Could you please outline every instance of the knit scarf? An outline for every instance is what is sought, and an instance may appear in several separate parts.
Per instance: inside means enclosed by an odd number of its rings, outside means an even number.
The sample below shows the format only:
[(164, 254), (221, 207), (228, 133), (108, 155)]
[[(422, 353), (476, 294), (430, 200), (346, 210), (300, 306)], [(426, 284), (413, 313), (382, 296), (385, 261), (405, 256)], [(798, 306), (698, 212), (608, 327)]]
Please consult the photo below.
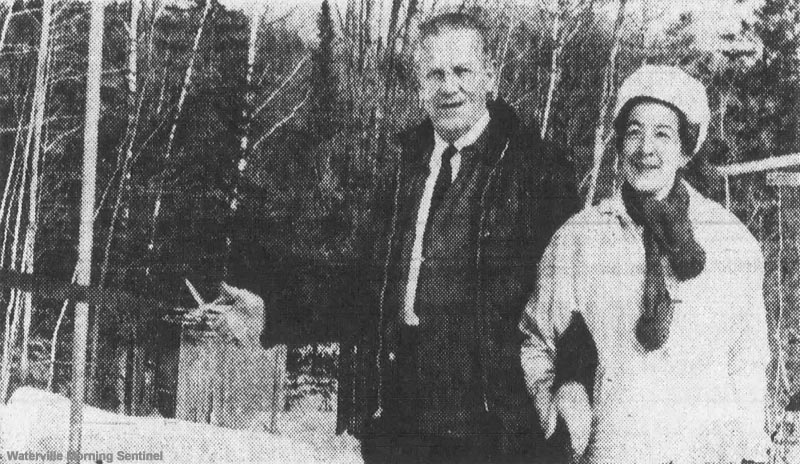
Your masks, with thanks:
[(666, 258), (676, 278), (682, 282), (696, 277), (703, 271), (706, 261), (705, 251), (695, 240), (690, 220), (688, 216), (689, 198), (688, 192), (680, 177), (676, 176), (675, 185), (664, 200), (658, 200), (654, 197), (637, 192), (626, 182), (622, 188), (622, 198), (627, 211), (633, 221), (643, 227), (643, 235), (646, 269), (642, 312), (636, 326), (636, 338), (646, 351), (651, 351), (661, 348), (667, 340), (674, 311), (674, 302), (666, 287), (664, 270), (661, 264), (662, 256)]

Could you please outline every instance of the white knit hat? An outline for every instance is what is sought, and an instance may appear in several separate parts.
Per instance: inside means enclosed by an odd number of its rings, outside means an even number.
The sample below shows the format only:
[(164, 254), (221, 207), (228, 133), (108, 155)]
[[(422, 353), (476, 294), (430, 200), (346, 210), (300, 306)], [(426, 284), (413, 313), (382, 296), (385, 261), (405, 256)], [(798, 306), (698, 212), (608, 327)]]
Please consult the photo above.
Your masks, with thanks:
[(644, 65), (629, 76), (622, 84), (618, 92), (614, 113), (615, 122), (627, 103), (634, 98), (645, 97), (665, 102), (675, 107), (683, 113), (689, 124), (697, 125), (699, 129), (692, 155), (696, 153), (706, 139), (710, 118), (710, 110), (706, 90), (703, 84), (680, 68), (669, 66), (662, 66)]

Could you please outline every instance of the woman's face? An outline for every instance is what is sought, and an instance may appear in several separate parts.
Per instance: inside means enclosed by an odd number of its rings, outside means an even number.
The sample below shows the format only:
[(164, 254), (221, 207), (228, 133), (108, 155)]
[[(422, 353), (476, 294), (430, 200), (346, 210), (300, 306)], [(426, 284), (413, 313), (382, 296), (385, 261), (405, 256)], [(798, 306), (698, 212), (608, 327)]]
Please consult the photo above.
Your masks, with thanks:
[(628, 114), (628, 119), (624, 129), (622, 145), (622, 156), (623, 174), (626, 180), (636, 191), (652, 195), (659, 199), (665, 198), (673, 186), (677, 170), (689, 160), (683, 155), (679, 129), (679, 117), (673, 109), (657, 102), (642, 102), (635, 105)]

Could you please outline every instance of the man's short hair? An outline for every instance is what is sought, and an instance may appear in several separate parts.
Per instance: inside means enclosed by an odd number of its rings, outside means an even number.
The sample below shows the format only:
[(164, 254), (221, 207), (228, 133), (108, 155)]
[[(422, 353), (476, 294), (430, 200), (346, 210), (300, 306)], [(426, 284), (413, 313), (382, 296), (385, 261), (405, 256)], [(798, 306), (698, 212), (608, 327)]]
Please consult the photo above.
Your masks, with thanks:
[(421, 23), (419, 27), (419, 44), (430, 37), (436, 36), (445, 31), (454, 30), (470, 30), (475, 31), (479, 35), (482, 45), (482, 50), (486, 57), (489, 58), (489, 43), (488, 36), (489, 30), (487, 25), (477, 15), (464, 12), (449, 12), (435, 15)]

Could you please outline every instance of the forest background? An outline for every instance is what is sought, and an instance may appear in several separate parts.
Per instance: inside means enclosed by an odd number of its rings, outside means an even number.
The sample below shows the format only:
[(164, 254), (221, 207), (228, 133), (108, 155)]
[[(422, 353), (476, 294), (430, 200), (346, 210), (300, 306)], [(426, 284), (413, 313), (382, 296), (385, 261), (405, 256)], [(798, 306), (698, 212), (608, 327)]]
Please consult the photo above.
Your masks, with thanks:
[[(731, 178), (728, 190), (712, 166), (800, 152), (800, 0), (764, 0), (753, 7), (753, 15), (730, 31), (703, 30), (696, 17), (652, 0), (465, 0), (454, 5), (434, 0), (322, 0), (314, 7), (315, 37), (309, 41), (302, 8), (253, 3), (244, 8), (208, 1), (131, 0), (107, 3), (105, 18), (97, 199), (94, 221), (93, 284), (149, 296), (165, 303), (148, 308), (103, 307), (92, 310), (88, 364), (88, 403), (124, 413), (174, 415), (178, 343), (180, 328), (165, 309), (195, 304), (183, 283), (187, 277), (209, 301), (226, 276), (232, 220), (243, 201), (258, 200), (258, 214), (271, 225), (265, 232), (280, 260), (333, 263), (352, 252), (355, 230), (370, 217), (369, 201), (388, 179), (395, 161), (384, 147), (391, 136), (420, 117), (411, 57), (418, 23), (438, 10), (477, 9), (492, 27), (491, 49), (500, 70), (499, 94), (545, 137), (569, 148), (587, 204), (611, 192), (616, 168), (609, 117), (616, 89), (623, 78), (642, 63), (680, 65), (706, 83), (712, 107), (711, 139), (691, 165), (691, 181), (705, 194), (729, 206), (761, 242), (767, 262), (765, 291), (774, 361), (770, 369), (772, 421), (800, 389), (800, 194), (790, 189), (781, 200), (762, 174)], [(87, 61), (88, 3), (63, 0), (7, 1), (0, 9), (0, 268), (36, 273), (64, 281), (75, 277)], [(21, 384), (67, 393), (71, 369), (72, 305), (5, 289), (0, 294), (0, 322), (3, 333), (0, 396), (4, 400)], [(337, 345), (290, 347), (288, 408), (311, 393), (335, 393)], [(133, 377), (149, 375), (151, 388), (132, 401)], [(314, 303), (314, 275), (301, 284)], [(731, 9), (744, 2), (729, 0)]]

